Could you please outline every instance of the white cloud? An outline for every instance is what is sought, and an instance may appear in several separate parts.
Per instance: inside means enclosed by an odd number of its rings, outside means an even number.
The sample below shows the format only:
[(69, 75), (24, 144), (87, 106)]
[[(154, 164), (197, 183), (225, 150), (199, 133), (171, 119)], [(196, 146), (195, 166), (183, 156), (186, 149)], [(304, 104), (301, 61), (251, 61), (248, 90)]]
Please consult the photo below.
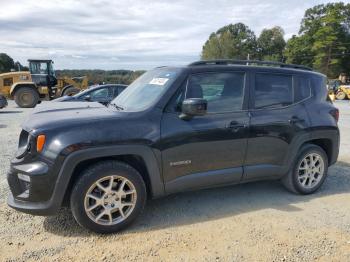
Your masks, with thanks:
[(246, 24), (258, 35), (262, 29), (277, 25), (282, 26), (288, 37), (298, 32), (300, 21), (306, 9), (320, 3), (329, 2), (322, 0), (271, 0), (267, 1), (255, 0), (203, 0), (143, 1), (139, 0), (129, 1), (124, 0), (112, 1), (97, 0), (87, 1), (57, 0), (16, 1), (0, 0), (0, 52), (5, 52), (23, 63), (29, 58), (53, 58), (57, 68), (90, 68), (113, 69), (127, 68), (134, 69), (146, 69), (160, 65), (186, 64), (199, 58), (202, 46), (210, 34), (219, 28), (230, 23), (242, 22)]

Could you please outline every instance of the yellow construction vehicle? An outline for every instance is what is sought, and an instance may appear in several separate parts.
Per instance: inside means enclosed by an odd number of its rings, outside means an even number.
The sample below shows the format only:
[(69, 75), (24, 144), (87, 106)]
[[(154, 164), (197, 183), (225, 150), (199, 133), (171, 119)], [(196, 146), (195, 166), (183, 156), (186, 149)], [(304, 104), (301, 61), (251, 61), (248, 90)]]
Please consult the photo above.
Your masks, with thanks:
[(338, 79), (333, 79), (328, 81), (328, 88), (330, 97), (334, 96), (333, 97), (338, 100), (350, 99), (350, 79), (347, 75), (343, 74), (341, 74)]
[(335, 93), (336, 100), (337, 99), (339, 100), (350, 99), (350, 85), (340, 85)]
[(329, 79), (327, 82), (328, 95), (331, 100), (331, 101), (335, 101), (336, 97), (336, 91), (339, 86), (339, 80), (335, 79)]
[(87, 77), (67, 78), (69, 77), (57, 78), (53, 66), (53, 60), (29, 60), (29, 71), (24, 71), (12, 72), (0, 74), (0, 92), (9, 98), (13, 98), (19, 107), (27, 108), (34, 107), (40, 100), (50, 100), (60, 96), (73, 95), (88, 87), (88, 81)]

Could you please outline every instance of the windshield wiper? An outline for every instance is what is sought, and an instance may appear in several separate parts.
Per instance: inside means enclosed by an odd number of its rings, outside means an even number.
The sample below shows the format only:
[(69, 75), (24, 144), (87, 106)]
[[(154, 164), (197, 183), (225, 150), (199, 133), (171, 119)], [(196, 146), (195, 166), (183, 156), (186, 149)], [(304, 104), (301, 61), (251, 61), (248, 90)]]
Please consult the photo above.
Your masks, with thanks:
[(113, 106), (118, 110), (124, 110), (124, 108), (122, 107), (117, 105), (117, 104), (114, 103), (110, 103), (108, 104)]

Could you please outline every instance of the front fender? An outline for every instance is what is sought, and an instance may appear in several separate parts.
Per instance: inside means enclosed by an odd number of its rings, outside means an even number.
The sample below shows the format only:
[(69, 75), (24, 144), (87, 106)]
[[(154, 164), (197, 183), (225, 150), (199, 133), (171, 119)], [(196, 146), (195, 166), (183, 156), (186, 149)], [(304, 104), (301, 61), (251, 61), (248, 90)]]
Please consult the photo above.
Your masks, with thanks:
[(36, 86), (34, 82), (18, 82), (14, 83), (11, 87), (10, 92), (10, 96), (13, 96), (15, 91), (17, 87), (21, 85), (32, 86), (35, 88)]
[(148, 171), (151, 188), (151, 193), (152, 197), (159, 197), (165, 194), (164, 185), (155, 154), (151, 148), (143, 145), (122, 145), (118, 146), (110, 146), (95, 148), (90, 148), (76, 151), (68, 155), (64, 161), (59, 173), (57, 179), (50, 202), (53, 210), (56, 210), (62, 206), (63, 199), (76, 166), (83, 161), (104, 157), (118, 156), (123, 155), (136, 155), (141, 157), (145, 163)]

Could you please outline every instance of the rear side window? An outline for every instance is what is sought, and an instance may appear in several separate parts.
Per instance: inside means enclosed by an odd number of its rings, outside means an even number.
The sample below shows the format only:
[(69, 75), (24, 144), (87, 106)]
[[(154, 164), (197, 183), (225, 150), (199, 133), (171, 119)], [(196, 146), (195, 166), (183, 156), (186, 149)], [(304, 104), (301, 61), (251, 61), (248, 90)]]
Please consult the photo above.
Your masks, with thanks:
[(257, 109), (268, 108), (275, 108), (284, 107), (289, 105), (293, 103), (293, 77), (290, 75), (269, 74), (257, 73), (255, 79), (255, 86), (254, 93), (255, 103), (254, 107)]
[(299, 77), (298, 80), (298, 84), (295, 89), (295, 102), (298, 102), (306, 99), (310, 97), (311, 95), (311, 83), (310, 78), (306, 77)]

